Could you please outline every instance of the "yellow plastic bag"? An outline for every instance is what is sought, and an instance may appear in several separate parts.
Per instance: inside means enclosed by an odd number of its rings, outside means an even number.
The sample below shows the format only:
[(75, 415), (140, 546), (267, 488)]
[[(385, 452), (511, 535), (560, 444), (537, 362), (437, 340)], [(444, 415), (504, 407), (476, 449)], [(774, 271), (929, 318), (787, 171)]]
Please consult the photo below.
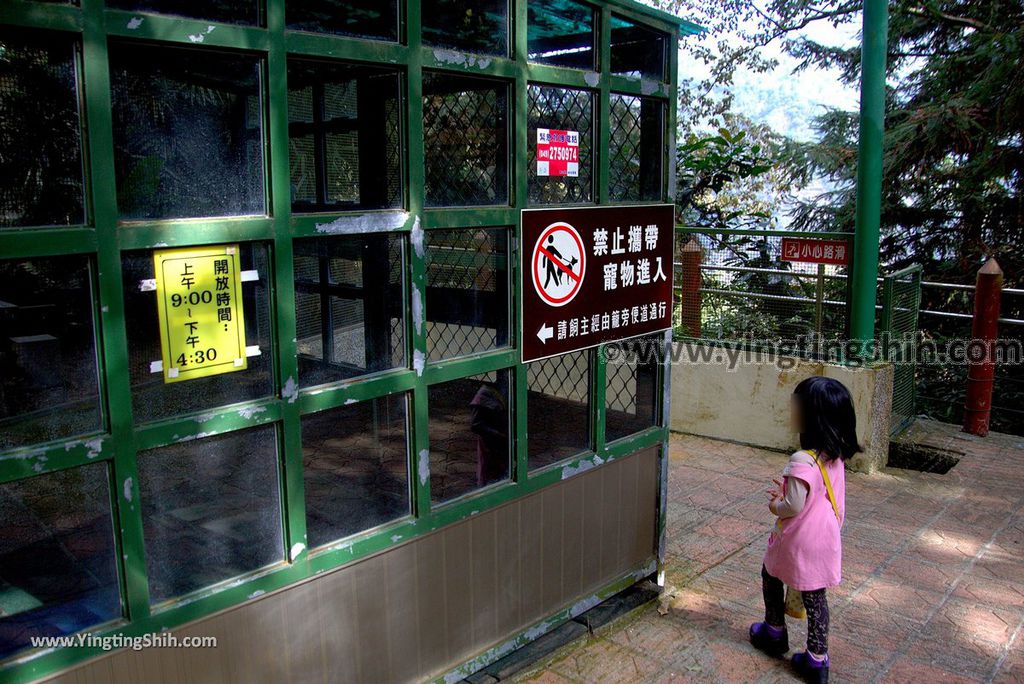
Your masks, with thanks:
[(787, 585), (785, 597), (785, 614), (795, 619), (806, 619), (806, 610), (804, 605), (801, 591), (795, 590)]

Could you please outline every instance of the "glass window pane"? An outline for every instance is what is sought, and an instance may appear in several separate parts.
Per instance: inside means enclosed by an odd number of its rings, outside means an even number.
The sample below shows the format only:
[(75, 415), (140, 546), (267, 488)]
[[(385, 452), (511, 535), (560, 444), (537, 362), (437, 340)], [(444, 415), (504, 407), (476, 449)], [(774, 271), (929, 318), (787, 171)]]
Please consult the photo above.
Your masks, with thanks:
[(508, 0), (422, 0), (422, 37), (425, 45), (504, 57), (508, 55)]
[(260, 354), (248, 357), (245, 370), (165, 384), (161, 371), (154, 372), (150, 363), (162, 360), (156, 292), (140, 290), (140, 283), (154, 278), (152, 252), (132, 252), (125, 255), (122, 262), (125, 293), (125, 318), (128, 332), (129, 366), (135, 422), (142, 423), (239, 402), (270, 396), (273, 392), (271, 302), (268, 286), (270, 275), (270, 262), (267, 248), (262, 244), (242, 243), (239, 250), (241, 269), (257, 271), (259, 280), (242, 283), (242, 299), (245, 327), (246, 345), (259, 347)]
[(617, 15), (613, 15), (611, 25), (611, 48), (610, 52), (612, 73), (626, 76), (650, 78), (662, 81), (666, 79), (666, 70), (668, 39), (667, 34), (633, 22)]
[(592, 448), (590, 434), (590, 351), (579, 351), (535, 362), (528, 365), (528, 395), (527, 418), (529, 427), (527, 439), (528, 463), (531, 470), (577, 455)]
[(289, 0), (286, 5), (287, 28), (295, 30), (346, 35), (366, 38), (394, 41), (398, 40), (398, 4), (396, 0)]
[(265, 214), (263, 173), (262, 124), (259, 84), (259, 59), (248, 55), (165, 47), (113, 44), (110, 49), (116, 172), (120, 217), (127, 220), (205, 217)]
[(102, 427), (100, 407), (93, 300), (90, 267), (87, 257), (59, 257), (0, 261), (0, 449), (54, 440), (98, 430)]
[(0, 485), (0, 660), (28, 646), (32, 637), (72, 634), (122, 616), (106, 464), (97, 463)]
[(259, 3), (255, 0), (106, 0), (106, 6), (113, 8), (134, 11), (159, 13), (204, 20), (236, 24), (257, 24), (260, 20)]
[(594, 7), (572, 0), (532, 0), (528, 7), (528, 57), (530, 61), (557, 66), (592, 70), (596, 68), (595, 34), (596, 16)]
[(303, 471), (307, 517), (308, 544), (310, 548), (319, 547), (410, 514), (410, 505), (406, 427), (406, 396), (392, 395), (302, 416)]
[(661, 201), (663, 194), (663, 162), (665, 155), (665, 141), (664, 103), (658, 99), (615, 94), (611, 94), (610, 105), (609, 196), (614, 201)]
[(299, 374), (299, 384), (304, 387), (338, 381), (393, 368), (405, 366), (405, 327), (403, 299), (403, 238), (400, 234), (381, 233), (300, 240), (295, 242), (294, 258)]
[(289, 61), (289, 152), (293, 210), (306, 212), (393, 208), (402, 206), (400, 77), (397, 71), (335, 63), (293, 59)]
[(279, 489), (277, 436), (275, 426), (270, 425), (181, 443), (141, 452), (138, 459), (145, 547), (151, 602), (159, 603), (259, 569), (285, 559)]
[[(547, 204), (560, 203), (584, 203), (593, 201), (593, 155), (594, 131), (593, 120), (594, 98), (590, 91), (531, 85), (529, 91), (528, 149), (529, 199), (531, 203)], [(579, 134), (577, 175), (546, 175), (539, 173), (537, 128), (573, 131)]]
[(428, 357), (432, 360), (445, 359), (503, 347), (509, 345), (509, 281), (507, 260), (508, 246), (508, 231), (503, 228), (485, 229), (433, 230), (427, 232), (427, 281), (426, 308)]
[(84, 221), (83, 198), (83, 173), (81, 143), (79, 101), (75, 62), (75, 41), (69, 34), (40, 33), (20, 28), (5, 28), (0, 33), (0, 229), (10, 227), (80, 224)]
[(658, 412), (658, 395), (659, 391), (658, 374), (664, 352), (664, 336), (660, 333), (615, 343), (615, 359), (609, 358), (606, 369), (606, 418), (605, 435), (608, 442), (625, 437), (660, 423)]
[(432, 207), (506, 204), (508, 199), (508, 112), (508, 89), (507, 84), (491, 80), (432, 74), (424, 74), (424, 97), (425, 191), (427, 205)]
[(507, 369), (430, 386), (428, 395), (429, 411), (430, 466), (431, 498), (434, 503), (446, 501), (509, 478), (511, 449), (509, 399), (511, 395), (510, 376)]

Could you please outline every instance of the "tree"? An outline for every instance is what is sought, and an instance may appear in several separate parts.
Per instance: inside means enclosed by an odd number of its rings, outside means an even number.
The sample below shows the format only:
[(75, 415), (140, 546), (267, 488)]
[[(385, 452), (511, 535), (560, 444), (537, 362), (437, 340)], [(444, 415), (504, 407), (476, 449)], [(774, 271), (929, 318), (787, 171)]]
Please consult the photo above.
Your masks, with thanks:
[[(1024, 281), (1024, 9), (1020, 0), (893, 0), (890, 4), (882, 256), (883, 263), (895, 269), (910, 263), (924, 263), (926, 276), (948, 280), (969, 280), (986, 255), (996, 255), (1014, 286)], [(656, 0), (660, 7), (705, 25), (714, 39), (683, 42), (683, 49), (708, 67), (709, 77), (681, 81), (682, 134), (706, 126), (709, 119), (732, 113), (731, 83), (737, 68), (766, 71), (777, 65), (762, 50), (774, 42), (807, 67), (839, 68), (843, 82), (855, 87), (860, 76), (860, 50), (823, 45), (803, 37), (800, 31), (815, 22), (858, 24), (863, 0), (772, 0), (763, 6), (749, 0), (706, 3), (695, 0)], [(816, 119), (817, 140), (809, 145), (790, 145), (785, 174), (798, 187), (822, 176), (829, 190), (791, 204), (794, 227), (809, 230), (852, 230), (854, 222), (857, 126), (857, 113), (832, 109)]]
[[(974, 273), (986, 256), (997, 255), (1011, 283), (1020, 284), (1024, 262), (1024, 56), (1024, 5), (1018, 0), (992, 0), (980, 4), (966, 0), (918, 3), (898, 2), (891, 9), (888, 67), (890, 87), (887, 99), (884, 162), (882, 258), (892, 268), (922, 262), (926, 275), (946, 280), (973, 282)], [(831, 178), (838, 191), (797, 205), (794, 224), (808, 229), (852, 229), (855, 203), (856, 124), (851, 113), (830, 111), (818, 119), (819, 140), (799, 151), (791, 162)], [(859, 50), (840, 51), (803, 40), (794, 50), (808, 63), (838, 65), (849, 84), (859, 77)]]
[[(1024, 285), (1024, 20), (1022, 0), (890, 0), (882, 223), (881, 261), (886, 270), (922, 263), (926, 280), (969, 283), (987, 256), (997, 256), (1006, 274), (1007, 287)], [(701, 126), (712, 115), (720, 116), (732, 109), (730, 86), (736, 69), (768, 70), (775, 66), (762, 53), (763, 47), (776, 42), (803, 66), (838, 68), (845, 84), (856, 85), (860, 75), (860, 50), (823, 45), (802, 37), (800, 30), (816, 21), (857, 25), (862, 2), (771, 0), (762, 8), (747, 0), (730, 0), (712, 5), (690, 0), (663, 0), (661, 6), (708, 26), (713, 35), (730, 37), (683, 47), (709, 67), (709, 78), (682, 82), (683, 126)], [(831, 109), (816, 120), (817, 141), (787, 146), (780, 164), (797, 185), (823, 177), (826, 190), (810, 198), (794, 198), (790, 206), (793, 227), (809, 230), (854, 230), (857, 151), (857, 113)], [(947, 399), (962, 386), (961, 368), (944, 367), (918, 378), (919, 393)], [(1012, 381), (1000, 385), (999, 401), (1008, 407), (1020, 404), (1021, 366), (999, 368)], [(931, 309), (964, 310), (964, 293), (928, 290), (923, 306)], [(928, 328), (937, 337), (964, 336), (962, 321), (929, 319)], [(1022, 429), (1019, 412), (995, 412), (1000, 429), (1017, 432)], [(1004, 317), (1022, 319), (1024, 310), (1004, 307)], [(1020, 328), (1006, 328), (1003, 335), (1019, 335)]]
[(784, 191), (773, 171), (781, 156), (782, 138), (766, 126), (756, 124), (740, 116), (725, 115), (713, 135), (701, 135), (695, 132), (689, 132), (679, 146), (677, 158), (678, 187), (676, 200), (684, 222), (693, 226), (720, 228), (760, 227), (773, 221), (772, 208)]

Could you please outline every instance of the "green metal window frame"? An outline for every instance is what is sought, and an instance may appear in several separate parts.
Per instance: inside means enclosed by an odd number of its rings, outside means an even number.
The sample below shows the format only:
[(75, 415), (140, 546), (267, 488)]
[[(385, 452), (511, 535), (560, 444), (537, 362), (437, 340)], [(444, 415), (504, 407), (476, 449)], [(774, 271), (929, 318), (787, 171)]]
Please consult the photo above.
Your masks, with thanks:
[[(423, 230), (509, 226), (513, 248), (510, 257), (513, 340), (519, 327), (517, 243), (520, 210), (527, 207), (528, 85), (534, 82), (595, 92), (595, 204), (608, 204), (609, 97), (612, 92), (664, 99), (667, 113), (665, 188), (675, 187), (671, 152), (675, 145), (677, 59), (671, 49), (667, 83), (611, 75), (609, 49), (612, 12), (664, 32), (674, 39), (700, 31), (697, 26), (627, 0), (599, 2), (599, 72), (534, 64), (527, 61), (527, 0), (510, 0), (510, 58), (475, 58), (421, 45), (419, 0), (401, 3), (402, 43), (285, 30), (285, 0), (265, 0), (265, 28), (106, 9), (102, 0), (82, 0), (79, 7), (20, 0), (6, 0), (0, 7), (0, 24), (79, 34), (86, 203), (86, 225), (0, 230), (0, 258), (13, 259), (78, 254), (93, 260), (103, 432), (0, 452), (0, 483), (98, 462), (108, 463), (123, 618), (90, 631), (102, 635), (139, 635), (172, 628), (253, 599), (551, 485), (567, 476), (652, 446), (662, 446), (662, 494), (667, 474), (667, 400), (659, 407), (660, 425), (608, 444), (604, 436), (605, 360), (599, 352), (591, 365), (592, 452), (528, 473), (526, 442), (527, 371), (515, 346), (433, 363), (417, 364), (415, 358), (426, 359), (426, 326), (410, 319), (411, 298), (427, 291)], [(115, 178), (108, 39), (246, 51), (262, 58), (263, 133), (268, 216), (254, 217), (118, 222), (117, 194)], [(273, 304), (275, 396), (135, 426), (128, 370), (128, 337), (124, 321), (122, 254), (126, 251), (244, 241), (262, 241), (270, 247), (272, 268), (266, 276)], [(270, 423), (278, 425), (282, 519), (287, 561), (256, 574), (228, 580), (155, 609), (150, 605), (136, 454), (204, 433), (218, 434)], [(384, 65), (402, 71), (405, 210), (293, 215), (289, 179), (287, 59), (290, 55)], [(331, 235), (328, 225), (367, 219), (405, 236), (406, 367), (328, 385), (298, 390), (293, 239)], [(413, 516), (308, 553), (299, 416), (391, 393), (408, 395), (409, 472)], [(424, 200), (422, 73), (427, 70), (505, 79), (510, 87), (509, 205), (496, 207), (425, 209)], [(431, 384), (500, 369), (512, 369), (513, 464), (511, 481), (432, 508), (428, 480), (420, 477), (420, 466), (429, 467), (427, 391)], [(27, 651), (0, 665), (0, 680), (23, 682), (47, 675), (102, 653), (84, 648), (71, 651)], [(668, 377), (663, 366), (659, 385), (667, 397)], [(663, 545), (664, 513), (658, 523)]]

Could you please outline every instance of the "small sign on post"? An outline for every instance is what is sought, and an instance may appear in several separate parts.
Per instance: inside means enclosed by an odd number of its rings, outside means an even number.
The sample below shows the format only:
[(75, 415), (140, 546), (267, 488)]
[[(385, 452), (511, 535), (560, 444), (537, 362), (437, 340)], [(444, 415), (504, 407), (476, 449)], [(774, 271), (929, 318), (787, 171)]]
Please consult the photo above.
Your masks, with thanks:
[(579, 133), (575, 131), (537, 128), (537, 176), (548, 177), (579, 177)]
[(523, 210), (520, 252), (523, 256), (521, 348), (524, 363), (665, 329), (671, 328), (674, 219), (673, 205), (640, 206)]
[(822, 264), (829, 265), (847, 265), (849, 261), (848, 244), (845, 240), (827, 240), (812, 238), (783, 237), (781, 241), (781, 260), (789, 262)]
[(241, 276), (237, 244), (156, 250), (153, 257), (162, 353), (162, 367), (165, 384), (245, 369), (247, 364), (243, 310), (241, 299)]

